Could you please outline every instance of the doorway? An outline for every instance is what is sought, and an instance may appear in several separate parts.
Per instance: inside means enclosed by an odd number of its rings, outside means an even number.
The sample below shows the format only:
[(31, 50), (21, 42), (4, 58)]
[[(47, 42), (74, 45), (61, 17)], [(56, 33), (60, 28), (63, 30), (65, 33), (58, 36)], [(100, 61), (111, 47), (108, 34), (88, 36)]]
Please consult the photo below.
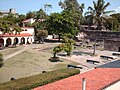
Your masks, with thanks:
[(118, 52), (120, 52), (120, 47), (118, 47)]

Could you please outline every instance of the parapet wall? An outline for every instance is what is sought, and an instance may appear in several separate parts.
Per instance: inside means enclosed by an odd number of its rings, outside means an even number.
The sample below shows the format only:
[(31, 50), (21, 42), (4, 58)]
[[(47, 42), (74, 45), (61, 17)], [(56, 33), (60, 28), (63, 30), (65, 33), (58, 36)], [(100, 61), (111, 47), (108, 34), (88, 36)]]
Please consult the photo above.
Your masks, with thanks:
[(120, 38), (120, 32), (113, 32), (99, 31), (81, 31), (84, 32), (86, 34), (85, 38), (90, 39), (109, 39), (116, 38)]

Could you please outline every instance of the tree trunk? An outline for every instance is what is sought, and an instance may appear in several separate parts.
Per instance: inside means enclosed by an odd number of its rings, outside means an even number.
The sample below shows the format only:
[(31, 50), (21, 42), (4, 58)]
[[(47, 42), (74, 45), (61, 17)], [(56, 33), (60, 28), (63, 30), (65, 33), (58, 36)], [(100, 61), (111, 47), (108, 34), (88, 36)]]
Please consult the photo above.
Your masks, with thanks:
[(96, 42), (97, 40), (95, 38), (94, 50), (93, 51), (93, 55), (95, 55), (96, 47)]
[(52, 54), (55, 56), (52, 57), (56, 57), (56, 53)]
[(58, 34), (59, 36), (59, 43), (60, 41), (60, 36), (62, 35)]

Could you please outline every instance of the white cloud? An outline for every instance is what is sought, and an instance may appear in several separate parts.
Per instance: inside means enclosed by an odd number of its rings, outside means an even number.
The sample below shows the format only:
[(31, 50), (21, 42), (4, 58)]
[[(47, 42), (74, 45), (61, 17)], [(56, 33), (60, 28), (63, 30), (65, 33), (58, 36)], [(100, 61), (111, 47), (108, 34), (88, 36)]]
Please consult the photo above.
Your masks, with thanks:
[(116, 12), (116, 13), (120, 13), (120, 7), (117, 8), (113, 10), (117, 11)]

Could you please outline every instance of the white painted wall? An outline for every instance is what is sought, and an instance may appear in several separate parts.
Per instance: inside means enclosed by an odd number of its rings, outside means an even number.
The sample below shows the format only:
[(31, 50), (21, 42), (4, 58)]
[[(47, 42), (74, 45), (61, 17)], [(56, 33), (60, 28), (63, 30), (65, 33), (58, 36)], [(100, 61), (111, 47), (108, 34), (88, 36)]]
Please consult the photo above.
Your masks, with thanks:
[(46, 39), (53, 39), (53, 35), (48, 35)]
[[(28, 40), (29, 42), (29, 43), (33, 43), (34, 41), (34, 28), (28, 27), (22, 27), (23, 30), (27, 30), (28, 31), (24, 31), (20, 32), (20, 34), (27, 33), (31, 34), (33, 36), (25, 36), (24, 35), (25, 40), (25, 43), (26, 45)], [(17, 38), (18, 38), (18, 44), (22, 43), (21, 42), (21, 39), (23, 36), (18, 36), (14, 37), (11, 36), (7, 37), (0, 37), (4, 39), (4, 47), (6, 44), (6, 40), (9, 38), (11, 38), (11, 45), (14, 44), (14, 39)], [(3, 33), (1, 32), (0, 32), (1, 35)], [(14, 32), (13, 32), (14, 34), (16, 33)], [(28, 38), (29, 38), (30, 39), (28, 39)]]
[(28, 30), (26, 31), (19, 32), (22, 33), (28, 33), (32, 35), (34, 35), (34, 28), (30, 27), (22, 27), (23, 30)]

